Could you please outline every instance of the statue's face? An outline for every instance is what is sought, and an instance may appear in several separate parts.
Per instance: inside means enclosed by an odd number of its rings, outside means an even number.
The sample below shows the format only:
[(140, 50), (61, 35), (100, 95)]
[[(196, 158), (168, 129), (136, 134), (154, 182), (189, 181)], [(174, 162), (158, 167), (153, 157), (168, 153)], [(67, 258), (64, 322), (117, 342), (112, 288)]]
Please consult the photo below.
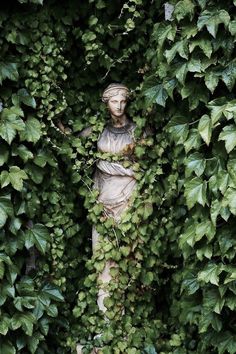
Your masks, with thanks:
[(124, 90), (119, 90), (119, 93), (113, 96), (108, 100), (107, 105), (109, 110), (112, 115), (113, 116), (118, 118), (123, 116), (122, 115), (124, 114), (126, 105), (127, 105), (126, 91)]

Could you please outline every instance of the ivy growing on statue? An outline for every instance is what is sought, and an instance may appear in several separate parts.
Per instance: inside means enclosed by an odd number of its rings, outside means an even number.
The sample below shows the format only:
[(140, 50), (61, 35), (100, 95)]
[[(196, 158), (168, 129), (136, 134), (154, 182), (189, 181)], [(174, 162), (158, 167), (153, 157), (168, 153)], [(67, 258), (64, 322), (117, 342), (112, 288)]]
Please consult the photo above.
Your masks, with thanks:
[[(0, 5), (1, 47), (0, 76), (0, 184), (0, 308), (0, 353), (72, 353), (77, 342), (84, 343), (87, 353), (96, 345), (105, 353), (235, 353), (235, 236), (235, 94), (235, 1), (215, 1), (193, 0), (169, 1), (175, 8), (170, 18), (165, 19), (164, 1), (135, 0), (111, 2), (105, 0), (82, 2), (71, 0), (60, 4), (53, 0), (13, 0)], [(108, 115), (100, 100), (103, 89), (111, 82), (120, 82), (122, 78), (135, 94), (129, 106), (129, 114), (137, 126), (137, 144), (133, 165), (138, 181), (138, 188), (132, 208), (119, 226), (114, 225), (111, 219), (103, 220), (96, 192), (91, 186), (96, 160), (101, 157), (96, 149), (96, 142), (108, 119)], [(107, 301), (109, 325), (98, 311), (96, 303), (97, 290), (96, 278), (107, 256), (117, 261), (121, 270), (118, 291)], [(96, 223), (104, 237), (105, 256), (91, 260), (91, 226)], [(93, 126), (93, 133), (88, 139), (81, 138), (78, 133), (87, 126)], [(151, 127), (152, 135), (142, 141), (142, 133), (147, 126)], [(121, 305), (125, 307), (124, 317), (118, 316)], [(105, 159), (114, 161), (116, 156), (106, 155)]]

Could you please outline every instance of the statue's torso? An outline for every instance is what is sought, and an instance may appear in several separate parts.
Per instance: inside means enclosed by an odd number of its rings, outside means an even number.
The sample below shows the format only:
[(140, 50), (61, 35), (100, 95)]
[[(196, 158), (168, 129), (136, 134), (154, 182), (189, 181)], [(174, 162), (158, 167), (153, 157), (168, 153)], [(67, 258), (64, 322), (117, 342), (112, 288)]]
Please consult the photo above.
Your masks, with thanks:
[[(95, 177), (95, 186), (99, 191), (99, 200), (104, 204), (104, 208), (108, 214), (116, 219), (118, 219), (122, 212), (128, 205), (128, 201), (136, 184), (136, 182), (132, 168), (124, 168), (120, 162), (111, 162), (100, 159), (97, 164), (97, 169)], [(135, 124), (131, 123), (122, 128), (116, 128), (112, 126), (107, 126), (103, 131), (97, 143), (98, 151), (105, 153), (119, 154), (123, 156), (132, 154), (134, 147), (134, 136)]]

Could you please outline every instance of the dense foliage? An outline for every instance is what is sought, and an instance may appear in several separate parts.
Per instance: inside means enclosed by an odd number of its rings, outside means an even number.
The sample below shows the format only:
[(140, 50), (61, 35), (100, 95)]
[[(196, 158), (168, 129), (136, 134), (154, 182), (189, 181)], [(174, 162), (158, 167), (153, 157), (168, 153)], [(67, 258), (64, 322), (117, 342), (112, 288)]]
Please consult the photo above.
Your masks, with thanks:
[[(175, 353), (235, 353), (236, 255), (234, 232), (236, 209), (236, 138), (234, 89), (236, 74), (235, 52), (236, 20), (235, 1), (188, 0), (172, 1), (174, 12), (165, 19), (164, 1), (130, 0), (113, 2), (102, 0), (56, 2), (52, 0), (11, 0), (0, 5), (1, 47), (0, 76), (0, 164), (1, 168), (0, 217), (0, 353), (8, 354), (21, 353), (72, 353), (77, 342), (83, 343), (88, 353), (95, 344), (104, 353)], [(96, 142), (109, 116), (100, 100), (103, 88), (112, 81), (123, 81), (134, 91), (128, 114), (137, 124), (135, 155), (127, 159), (106, 154), (101, 156), (96, 150)], [(121, 161), (126, 166), (132, 165), (136, 173), (138, 184), (132, 207), (119, 225), (104, 217), (101, 205), (97, 203), (97, 193), (92, 187), (92, 178), (97, 158)], [(108, 309), (106, 320), (97, 310), (97, 277), (107, 259), (115, 260), (118, 265), (112, 272), (113, 280), (109, 286), (112, 296), (105, 302)], [(102, 252), (91, 255), (91, 230), (94, 223), (103, 237)], [(77, 134), (86, 126), (92, 127), (92, 134), (86, 139)], [(151, 127), (148, 137), (143, 137), (144, 127)]]

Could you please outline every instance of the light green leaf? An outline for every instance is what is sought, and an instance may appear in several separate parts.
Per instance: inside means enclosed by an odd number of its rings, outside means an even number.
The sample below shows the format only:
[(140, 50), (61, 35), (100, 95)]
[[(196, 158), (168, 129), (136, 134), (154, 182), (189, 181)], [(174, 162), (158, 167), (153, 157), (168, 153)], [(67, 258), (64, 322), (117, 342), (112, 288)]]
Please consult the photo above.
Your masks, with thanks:
[(24, 130), (20, 132), (20, 139), (35, 143), (40, 139), (42, 133), (41, 130), (41, 125), (39, 121), (35, 118), (31, 117), (29, 117), (25, 123), (25, 128)]
[(212, 130), (212, 124), (211, 120), (208, 115), (203, 115), (200, 120), (198, 126), (198, 130), (202, 138), (205, 142), (208, 146), (211, 140)]
[(24, 130), (25, 125), (23, 121), (20, 117), (24, 115), (22, 110), (20, 108), (16, 107), (11, 107), (13, 108), (4, 108), (1, 114), (0, 129), (0, 136), (6, 141), (10, 144), (16, 135), (17, 131), (21, 131)]
[(234, 125), (229, 125), (224, 127), (222, 132), (220, 133), (219, 138), (218, 140), (222, 140), (225, 141), (225, 147), (228, 153), (232, 151), (236, 145), (236, 126)]
[(26, 171), (22, 170), (17, 166), (11, 166), (8, 173), (7, 171), (2, 171), (2, 172), (0, 176), (1, 184), (2, 188), (6, 186), (10, 183), (12, 184), (13, 188), (17, 190), (17, 191), (21, 191), (23, 187), (23, 180), (27, 179), (28, 177), (25, 172)]
[(186, 198), (186, 202), (189, 209), (190, 209), (197, 203), (198, 203), (204, 206), (206, 203), (206, 195), (207, 185), (206, 181), (202, 181), (199, 177), (196, 177), (188, 181), (186, 181), (185, 186), (185, 190), (184, 194)]

